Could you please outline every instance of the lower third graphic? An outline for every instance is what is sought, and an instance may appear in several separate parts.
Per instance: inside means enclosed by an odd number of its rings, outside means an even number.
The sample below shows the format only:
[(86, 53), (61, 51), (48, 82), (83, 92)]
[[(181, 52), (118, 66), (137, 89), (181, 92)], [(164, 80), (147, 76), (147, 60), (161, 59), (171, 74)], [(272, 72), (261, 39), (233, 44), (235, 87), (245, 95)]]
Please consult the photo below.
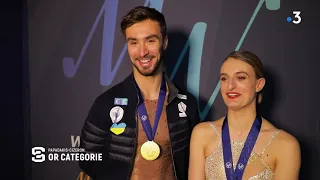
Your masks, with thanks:
[(41, 162), (50, 161), (57, 161), (55, 162), (62, 161), (102, 161), (102, 153), (91, 153), (85, 152), (85, 148), (47, 148), (47, 149), (43, 147), (33, 147), (32, 150), (32, 161), (37, 163)]

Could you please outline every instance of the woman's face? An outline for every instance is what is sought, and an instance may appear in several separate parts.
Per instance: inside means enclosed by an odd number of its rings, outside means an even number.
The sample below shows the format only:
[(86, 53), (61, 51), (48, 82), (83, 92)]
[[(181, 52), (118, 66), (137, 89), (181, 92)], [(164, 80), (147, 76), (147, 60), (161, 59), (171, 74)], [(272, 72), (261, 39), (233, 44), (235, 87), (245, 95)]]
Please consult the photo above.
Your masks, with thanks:
[(257, 79), (253, 67), (244, 61), (233, 58), (228, 58), (221, 67), (220, 72), (221, 90), (221, 94), (226, 105), (229, 109), (236, 110), (249, 106), (255, 106), (256, 96), (257, 92), (261, 91), (264, 86), (265, 82), (264, 78)]

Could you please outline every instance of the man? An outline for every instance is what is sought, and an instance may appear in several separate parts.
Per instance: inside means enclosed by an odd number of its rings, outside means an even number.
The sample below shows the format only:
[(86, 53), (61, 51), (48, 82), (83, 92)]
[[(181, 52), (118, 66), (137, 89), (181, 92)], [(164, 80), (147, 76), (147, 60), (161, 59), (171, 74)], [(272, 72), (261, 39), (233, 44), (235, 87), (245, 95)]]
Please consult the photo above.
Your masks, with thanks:
[(193, 128), (199, 121), (199, 117), (196, 99), (189, 93), (177, 89), (163, 71), (163, 54), (168, 44), (167, 30), (164, 15), (152, 8), (140, 6), (132, 10), (122, 19), (121, 28), (127, 43), (129, 56), (133, 65), (133, 73), (123, 81), (105, 92), (96, 99), (90, 111), (82, 129), (80, 146), (88, 152), (98, 152), (103, 153), (103, 162), (83, 162), (79, 163), (84, 172), (96, 180), (108, 179), (115, 180), (170, 180), (177, 179), (182, 180), (187, 179), (188, 169), (190, 136)]

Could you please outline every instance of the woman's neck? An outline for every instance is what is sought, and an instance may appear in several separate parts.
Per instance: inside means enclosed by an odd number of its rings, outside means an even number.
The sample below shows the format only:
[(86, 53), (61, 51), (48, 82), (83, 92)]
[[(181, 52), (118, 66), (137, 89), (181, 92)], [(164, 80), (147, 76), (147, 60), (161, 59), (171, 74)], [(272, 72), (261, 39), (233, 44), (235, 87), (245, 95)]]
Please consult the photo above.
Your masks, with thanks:
[(247, 135), (248, 135), (251, 128), (255, 119), (257, 114), (256, 111), (255, 104), (248, 106), (239, 110), (233, 110), (229, 109), (228, 112), (228, 122), (231, 139), (235, 139), (240, 140), (246, 139)]

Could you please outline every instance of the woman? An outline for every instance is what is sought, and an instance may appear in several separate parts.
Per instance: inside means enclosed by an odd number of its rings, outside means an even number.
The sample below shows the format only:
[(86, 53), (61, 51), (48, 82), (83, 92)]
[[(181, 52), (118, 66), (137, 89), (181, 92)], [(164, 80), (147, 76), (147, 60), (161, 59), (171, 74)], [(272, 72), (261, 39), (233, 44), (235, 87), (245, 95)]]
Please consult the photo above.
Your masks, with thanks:
[(262, 96), (261, 92), (265, 84), (262, 64), (259, 58), (253, 53), (246, 51), (235, 51), (228, 55), (222, 65), (220, 72), (221, 89), (221, 94), (228, 109), (226, 116), (213, 122), (202, 122), (195, 127), (192, 133), (190, 149), (189, 176), (189, 180), (214, 179), (232, 179), (267, 180), (271, 179), (282, 180), (295, 180), (299, 178), (300, 161), (300, 149), (299, 144), (295, 137), (284, 131), (278, 129), (257, 113), (257, 104), (261, 102)]

